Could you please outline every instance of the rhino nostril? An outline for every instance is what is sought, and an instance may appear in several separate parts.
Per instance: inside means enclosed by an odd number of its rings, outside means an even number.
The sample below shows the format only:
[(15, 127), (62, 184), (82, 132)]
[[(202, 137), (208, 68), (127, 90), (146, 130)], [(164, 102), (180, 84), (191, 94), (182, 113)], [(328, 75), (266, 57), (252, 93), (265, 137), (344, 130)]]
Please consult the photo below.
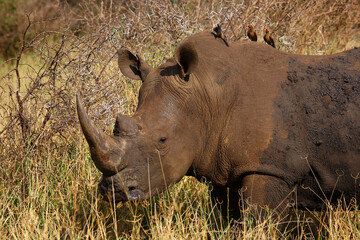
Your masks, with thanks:
[(127, 196), (128, 200), (140, 200), (145, 198), (145, 195), (143, 191), (139, 189), (138, 189), (135, 187), (128, 187), (129, 191), (127, 192)]

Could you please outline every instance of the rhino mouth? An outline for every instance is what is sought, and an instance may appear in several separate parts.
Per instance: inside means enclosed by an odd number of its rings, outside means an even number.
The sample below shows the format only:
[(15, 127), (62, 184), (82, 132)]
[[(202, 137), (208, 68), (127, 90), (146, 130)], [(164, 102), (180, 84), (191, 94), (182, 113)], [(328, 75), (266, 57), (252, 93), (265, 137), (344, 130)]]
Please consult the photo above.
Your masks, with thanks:
[(104, 175), (102, 180), (99, 184), (99, 191), (102, 196), (107, 200), (109, 201), (122, 202), (130, 201), (141, 200), (145, 199), (145, 193), (140, 189), (136, 187), (135, 186), (136, 184), (133, 186), (129, 185), (128, 187), (120, 187), (116, 180), (115, 182), (112, 177), (105, 177)]

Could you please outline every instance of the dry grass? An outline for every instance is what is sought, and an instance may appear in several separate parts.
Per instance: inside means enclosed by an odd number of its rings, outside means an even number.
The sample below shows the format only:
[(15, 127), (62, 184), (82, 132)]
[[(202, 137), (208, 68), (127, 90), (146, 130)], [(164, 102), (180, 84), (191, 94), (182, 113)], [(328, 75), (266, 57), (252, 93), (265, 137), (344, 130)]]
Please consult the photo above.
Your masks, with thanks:
[[(232, 41), (245, 39), (245, 25), (253, 24), (261, 40), (265, 27), (274, 32), (275, 42), (280, 50), (305, 54), (327, 54), (342, 51), (360, 45), (360, 7), (358, 1), (305, 1), (285, 2), (270, 0), (220, 2), (207, 0), (200, 1), (131, 1), (121, 4), (117, 1), (83, 0), (75, 9), (80, 12), (75, 20), (82, 29), (66, 29), (56, 32), (42, 32), (19, 44), (22, 48), (15, 59), (9, 60), (1, 65), (0, 98), (0, 238), (25, 239), (225, 239), (243, 238), (247, 239), (312, 238), (317, 234), (308, 230), (308, 223), (314, 219), (319, 222), (321, 238), (330, 239), (360, 239), (358, 206), (354, 203), (344, 208), (326, 209), (321, 213), (306, 213), (296, 211), (291, 219), (284, 219), (282, 223), (291, 222), (284, 233), (277, 230), (278, 223), (267, 217), (264, 221), (251, 218), (251, 211), (244, 209), (244, 220), (230, 224), (227, 218), (220, 217), (217, 207), (211, 204), (208, 186), (191, 178), (185, 178), (163, 194), (141, 203), (112, 206), (103, 201), (97, 193), (97, 184), (101, 176), (92, 163), (75, 115), (74, 92), (81, 91), (85, 98), (87, 107), (98, 125), (106, 132), (111, 132), (116, 113), (132, 114), (136, 108), (138, 90), (141, 83), (124, 78), (119, 72), (116, 61), (115, 50), (123, 45), (144, 57), (151, 65), (156, 66), (173, 55), (173, 50), (180, 40), (198, 31), (209, 30), (220, 22), (227, 38)], [(39, 24), (31, 18), (30, 30)]]

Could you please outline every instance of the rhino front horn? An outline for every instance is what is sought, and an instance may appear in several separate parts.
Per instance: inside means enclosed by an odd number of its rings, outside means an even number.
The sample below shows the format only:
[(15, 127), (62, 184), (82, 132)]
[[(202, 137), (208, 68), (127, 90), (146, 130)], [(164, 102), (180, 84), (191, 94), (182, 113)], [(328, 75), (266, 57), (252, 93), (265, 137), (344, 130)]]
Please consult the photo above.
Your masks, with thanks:
[(106, 175), (112, 175), (116, 173), (123, 168), (121, 161), (124, 152), (120, 143), (110, 136), (105, 134), (95, 126), (93, 122), (89, 117), (84, 109), (82, 100), (79, 92), (76, 96), (77, 109), (79, 121), (83, 132), (88, 143), (90, 148), (91, 156), (97, 168)]

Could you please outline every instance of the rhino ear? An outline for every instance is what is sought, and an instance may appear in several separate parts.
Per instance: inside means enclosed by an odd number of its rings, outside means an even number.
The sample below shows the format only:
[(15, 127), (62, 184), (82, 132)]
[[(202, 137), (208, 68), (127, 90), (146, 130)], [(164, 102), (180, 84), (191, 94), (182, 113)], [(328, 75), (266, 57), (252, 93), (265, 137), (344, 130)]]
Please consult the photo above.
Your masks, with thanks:
[(192, 42), (185, 42), (175, 49), (175, 59), (181, 70), (181, 76), (186, 82), (188, 79), (190, 74), (193, 73), (198, 63), (198, 56), (195, 48)]
[(117, 51), (118, 55), (118, 64), (121, 71), (125, 76), (133, 79), (140, 80), (144, 81), (149, 72), (151, 71), (152, 67), (148, 64), (140, 57), (137, 55), (132, 54), (128, 49), (122, 48)]

